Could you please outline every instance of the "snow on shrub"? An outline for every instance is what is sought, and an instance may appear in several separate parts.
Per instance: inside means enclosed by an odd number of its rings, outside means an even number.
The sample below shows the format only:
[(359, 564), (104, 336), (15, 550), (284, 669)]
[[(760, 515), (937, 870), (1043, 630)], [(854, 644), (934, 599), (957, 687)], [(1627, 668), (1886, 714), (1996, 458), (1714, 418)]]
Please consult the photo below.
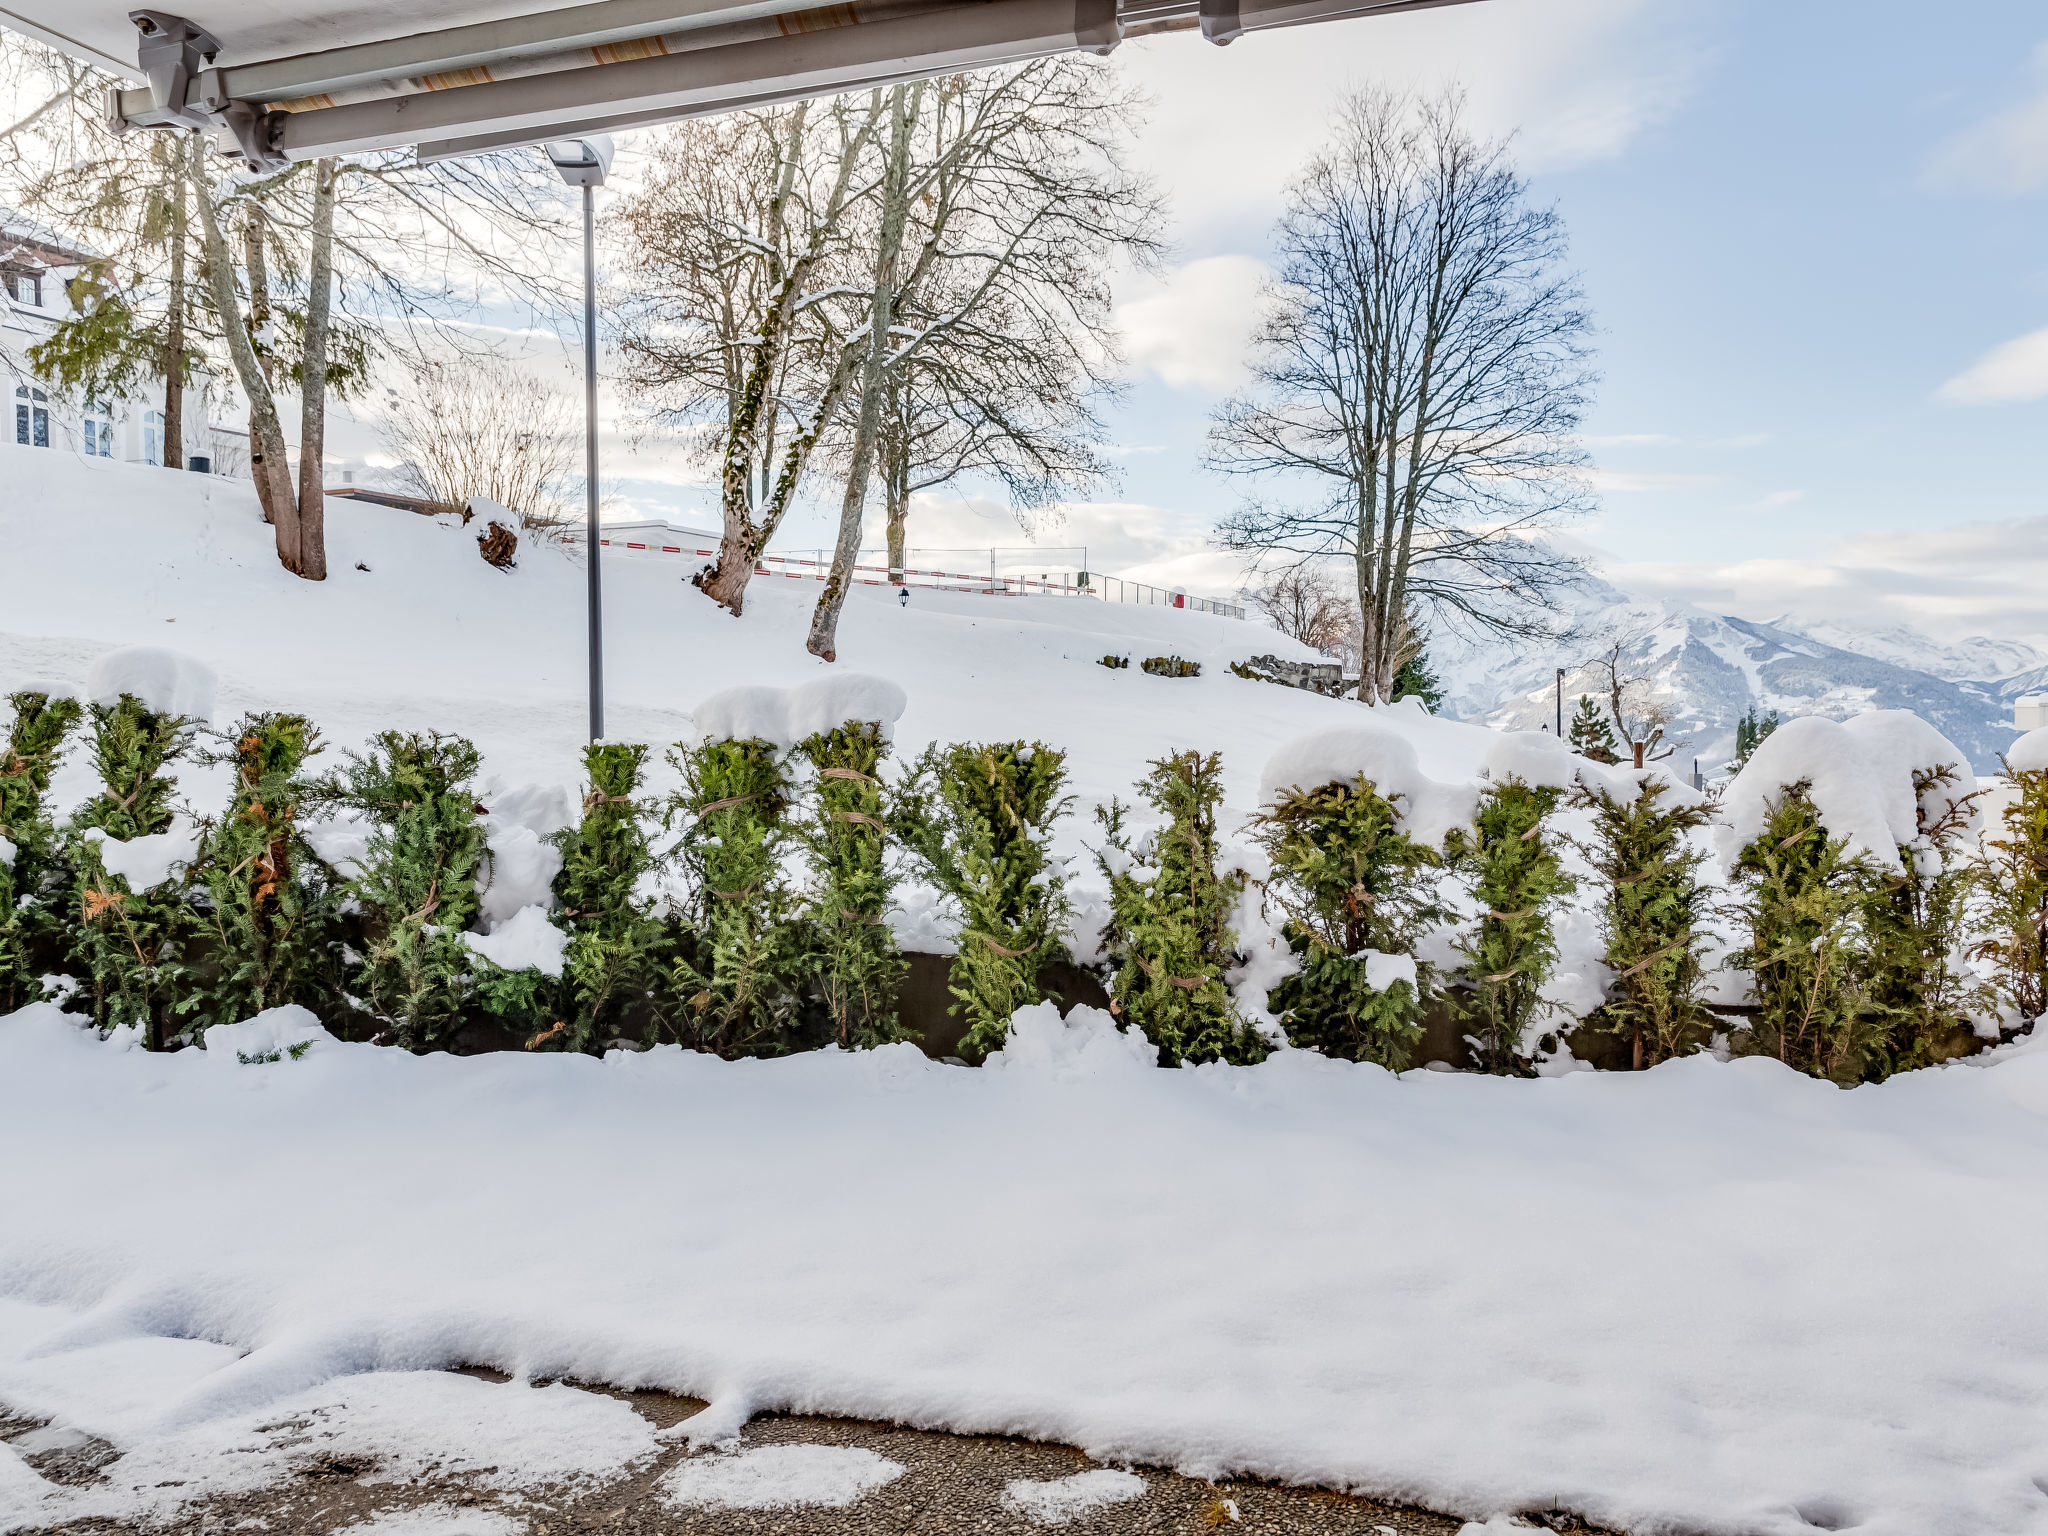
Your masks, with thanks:
[(1984, 931), (1971, 947), (1972, 956), (1993, 966), (1998, 994), (2022, 1020), (2038, 1019), (2048, 1008), (2048, 729), (2038, 729), (2020, 737), (2005, 755), (2005, 779), (1994, 825), (1983, 837), (1980, 875)]
[[(170, 831), (175, 778), (167, 771), (192, 745), (199, 722), (177, 713), (152, 709), (143, 698), (126, 690), (106, 699), (103, 688), (127, 680), (149, 689), (153, 681), (139, 665), (131, 678), (118, 666), (106, 666), (90, 710), (93, 761), (102, 787), (73, 817), (65, 854), (75, 873), (74, 959), (90, 976), (93, 1017), (102, 1028), (138, 1027), (146, 1049), (165, 1048), (175, 1036), (163, 972), (183, 909), (168, 877), (140, 889), (106, 866), (103, 851), (109, 840), (120, 844)], [(165, 687), (151, 692), (156, 702), (194, 702), (188, 693)], [(158, 872), (157, 849), (152, 849), (147, 873)]]
[(1124, 827), (1129, 808), (1114, 798), (1096, 810), (1106, 838), (1096, 858), (1110, 891), (1110, 917), (1103, 934), (1102, 947), (1114, 966), (1113, 1009), (1156, 1045), (1161, 1065), (1217, 1060), (1253, 1063), (1268, 1054), (1268, 1042), (1239, 1015), (1226, 978), (1238, 950), (1230, 916), (1246, 880), (1242, 872), (1219, 869), (1217, 814), (1223, 798), (1221, 757), (1189, 750), (1156, 760), (1137, 792), (1165, 821), (1136, 842)]
[(1375, 724), (1296, 740), (1281, 747), (1267, 763), (1261, 782), (1262, 810), (1252, 834), (1271, 862), (1265, 900), (1282, 914), (1282, 933), (1297, 965), (1271, 992), (1267, 1005), (1293, 1045), (1400, 1070), (1409, 1064), (1433, 982), (1429, 967), (1391, 980), (1381, 957), (1410, 954), (1420, 933), (1444, 914), (1437, 895), (1443, 837), (1469, 825), (1477, 791), (1439, 784), (1422, 772), (1412, 744), (1389, 727)]
[(233, 768), (232, 801), (218, 820), (207, 820), (190, 867), (189, 931), (181, 939), (174, 1011), (185, 1030), (201, 1030), (289, 1004), (329, 1001), (341, 990), (336, 966), (338, 899), (333, 880), (299, 830), (310, 787), (302, 773), (309, 759), (321, 751), (317, 733), (301, 715), (258, 713), (248, 715), (206, 760)]
[(84, 694), (91, 703), (111, 707), (124, 695), (134, 698), (147, 712), (164, 717), (182, 717), (204, 725), (212, 721), (218, 681), (213, 669), (193, 657), (162, 647), (136, 646), (112, 650), (95, 659), (87, 671)]
[(1011, 1016), (1001, 1046), (988, 1054), (982, 1066), (987, 1071), (1040, 1074), (1061, 1082), (1149, 1071), (1158, 1065), (1157, 1049), (1136, 1026), (1119, 1027), (1113, 1015), (1088, 1005), (1076, 1005), (1063, 1019), (1056, 1003), (1049, 1000), (1022, 1007)]
[[(1508, 770), (1487, 786), (1478, 803), (1471, 835), (1454, 828), (1447, 845), (1452, 863), (1472, 876), (1472, 895), (1479, 909), (1476, 924), (1455, 942), (1466, 963), (1463, 988), (1453, 998), (1459, 1014), (1476, 1032), (1467, 1036), (1475, 1066), (1498, 1075), (1532, 1071), (1539, 1014), (1553, 1009), (1540, 995), (1559, 959), (1553, 919), (1559, 903), (1576, 889), (1576, 882), (1563, 869), (1557, 837), (1549, 825), (1565, 791), (1561, 783), (1531, 783)], [(1551, 754), (1521, 753), (1539, 773), (1551, 769), (1569, 776), (1569, 754), (1561, 750)]]
[(10, 695), (11, 718), (6, 743), (0, 749), (0, 1012), (9, 1012), (41, 999), (45, 991), (39, 979), (62, 936), (58, 910), (62, 879), (56, 829), (45, 802), (58, 758), (82, 711), (77, 701), (42, 690), (22, 689)]
[(908, 703), (903, 688), (888, 679), (860, 673), (834, 673), (794, 687), (741, 686), (712, 695), (691, 712), (694, 735), (688, 746), (714, 741), (761, 740), (786, 752), (810, 737), (852, 721), (877, 724), (885, 741), (893, 740), (894, 728)]
[(798, 748), (810, 766), (809, 812), (799, 831), (812, 865), (807, 911), (812, 950), (810, 967), (822, 996), (830, 1028), (842, 1047), (871, 1048), (908, 1038), (897, 1014), (897, 999), (907, 968), (888, 921), (897, 882), (889, 850), (894, 836), (887, 817), (881, 769), (890, 747), (885, 722), (848, 720), (805, 737)]
[[(759, 734), (740, 738), (711, 737), (671, 752), (671, 761), (684, 777), (684, 789), (671, 799), (670, 816), (688, 818), (677, 852), (693, 883), (690, 930), (673, 979), (683, 1003), (677, 1022), (686, 1042), (727, 1057), (787, 1050), (796, 1024), (806, 956), (784, 860), (795, 834), (790, 819), (792, 790), (778, 741)], [(785, 727), (749, 702), (718, 717), (734, 724)], [(722, 699), (741, 693), (780, 696), (779, 690), (734, 690)]]
[(360, 910), (363, 951), (349, 978), (350, 988), (392, 1043), (420, 1052), (444, 1045), (464, 1020), (473, 985), (472, 953), (462, 935), (477, 910), (476, 881), (484, 847), (473, 782), (480, 758), (475, 746), (461, 737), (388, 731), (373, 737), (364, 753), (346, 753), (343, 767), (319, 786), (323, 801), (355, 813), (372, 828), (366, 846), (356, 859), (349, 889)]
[(916, 763), (901, 792), (899, 816), (907, 842), (960, 915), (958, 946), (948, 978), (956, 1015), (968, 1021), (962, 1050), (983, 1054), (1000, 1047), (1014, 1012), (1040, 999), (1039, 973), (1046, 964), (1065, 955), (1062, 937), (1070, 915), (1065, 868), (1049, 854), (1053, 824), (1069, 809), (1064, 754), (1038, 742), (1009, 742), (930, 748)]

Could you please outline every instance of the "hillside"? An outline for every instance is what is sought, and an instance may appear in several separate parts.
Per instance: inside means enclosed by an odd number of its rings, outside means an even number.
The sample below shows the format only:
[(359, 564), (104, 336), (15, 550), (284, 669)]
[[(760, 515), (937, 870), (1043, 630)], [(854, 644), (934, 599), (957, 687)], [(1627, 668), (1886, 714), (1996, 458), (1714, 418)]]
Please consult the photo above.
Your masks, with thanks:
[[(1432, 644), (1432, 661), (1449, 684), (1448, 710), (1458, 717), (1498, 727), (1541, 730), (1554, 720), (1554, 668), (1567, 665), (1566, 714), (1579, 693), (1601, 694), (1605, 676), (1580, 663), (1623, 636), (1627, 671), (1650, 680), (1675, 715), (1668, 739), (1680, 744), (1675, 759), (1684, 768), (1694, 756), (1710, 775), (1732, 756), (1734, 724), (1748, 709), (1775, 710), (1785, 719), (1809, 714), (1841, 719), (1868, 709), (1905, 709), (1930, 722), (1969, 754), (1975, 771), (1996, 771), (1999, 755), (2013, 741), (2011, 698), (2048, 684), (2048, 670), (2029, 646), (1993, 640), (1945, 647), (1901, 626), (1868, 634), (1837, 626), (1798, 627), (1791, 619), (1769, 624), (1711, 612), (1689, 604), (1642, 599), (1596, 576), (1584, 583), (1570, 614), (1580, 638), (1554, 647), (1508, 645), (1444, 636)], [(1971, 670), (2032, 665), (2034, 669), (1999, 681), (1973, 680)]]
[[(311, 585), (280, 570), (248, 485), (0, 444), (0, 549), (0, 689), (42, 677), (77, 686), (94, 656), (115, 645), (170, 645), (210, 663), (221, 675), (220, 724), (253, 707), (306, 712), (337, 747), (388, 727), (461, 731), (484, 751), (486, 772), (509, 782), (577, 783), (584, 730), (584, 570), (577, 550), (524, 549), (517, 570), (501, 573), (480, 560), (472, 533), (455, 523), (350, 501), (329, 501), (330, 580)], [(1247, 806), (1271, 743), (1341, 721), (1357, 706), (1229, 675), (1228, 662), (1264, 652), (1306, 655), (1267, 627), (1203, 614), (1053, 596), (996, 597), (917, 590), (906, 610), (883, 588), (854, 590), (842, 624), (839, 667), (892, 677), (910, 692), (898, 750), (911, 755), (929, 741), (1029, 737), (1066, 748), (1083, 821), (1090, 801), (1128, 793), (1148, 758), (1191, 745), (1224, 752), (1233, 804)], [(733, 619), (686, 584), (687, 563), (671, 556), (606, 555), (608, 733), (616, 739), (671, 744), (687, 732), (689, 711), (706, 696), (739, 683), (793, 684), (827, 670), (802, 645), (816, 586), (783, 578), (756, 578), (742, 619)], [(1165, 652), (1201, 662), (1202, 677), (1174, 681), (1142, 675), (1135, 662)], [(84, 794), (86, 766), (75, 753), (58, 788), (60, 801)], [(1110, 652), (1134, 659), (1122, 672), (1096, 664)], [(1479, 734), (1445, 723), (1446, 737)]]

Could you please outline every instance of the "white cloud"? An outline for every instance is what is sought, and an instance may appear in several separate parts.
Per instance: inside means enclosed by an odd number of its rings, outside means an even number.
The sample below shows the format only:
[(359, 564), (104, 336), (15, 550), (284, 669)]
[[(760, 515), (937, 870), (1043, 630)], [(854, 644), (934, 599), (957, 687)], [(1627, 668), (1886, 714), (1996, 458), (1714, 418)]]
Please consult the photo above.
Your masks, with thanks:
[(1115, 314), (1131, 362), (1176, 388), (1227, 392), (1241, 383), (1258, 290), (1268, 269), (1252, 257), (1233, 255), (1204, 258), (1169, 271), (1162, 279), (1134, 278), (1127, 284), (1136, 294), (1118, 303)]
[(1347, 87), (1372, 82), (1430, 91), (1455, 82), (1467, 91), (1473, 126), (1490, 135), (1517, 134), (1517, 157), (1526, 170), (1553, 170), (1610, 158), (1684, 104), (1712, 53), (1687, 11), (1650, 0), (1516, 0), (1510, 5), (1461, 6), (1252, 34), (1220, 49), (1187, 32), (1134, 41), (1117, 50), (1119, 65), (1155, 99), (1137, 159), (1173, 190), (1175, 217), (1192, 243), (1242, 247), (1262, 236), (1279, 208), (1285, 182), (1323, 139), (1336, 96)]
[(1878, 628), (1905, 622), (1943, 640), (1989, 637), (2041, 642), (2046, 630), (2039, 593), (2048, 589), (2048, 515), (1930, 529), (1870, 530), (1843, 537), (1820, 559), (1754, 559), (1723, 563), (1619, 562), (1589, 549), (1601, 571), (1631, 592), (1686, 599), (1710, 610), (1766, 621), (1784, 614)]
[(1719, 483), (1720, 477), (1709, 474), (1623, 471), (1595, 468), (1585, 471), (1587, 480), (1598, 490), (1613, 492), (1649, 492), (1706, 488)]
[(1996, 114), (1949, 138), (1930, 155), (1924, 176), (1929, 184), (1941, 188), (2017, 196), (2048, 188), (2048, 42), (2036, 47), (2031, 71), (2045, 82), (2040, 94)]
[(2048, 396), (2048, 327), (1997, 346), (1962, 373), (1943, 384), (1938, 392), (1940, 398), (1953, 403), (1971, 405), (2031, 401)]

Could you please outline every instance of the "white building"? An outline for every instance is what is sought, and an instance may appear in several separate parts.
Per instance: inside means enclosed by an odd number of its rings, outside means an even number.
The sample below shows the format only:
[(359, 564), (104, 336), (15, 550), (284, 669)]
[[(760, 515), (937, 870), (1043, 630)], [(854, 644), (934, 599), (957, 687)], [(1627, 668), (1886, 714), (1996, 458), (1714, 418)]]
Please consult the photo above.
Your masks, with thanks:
[[(81, 401), (69, 398), (32, 374), (28, 350), (48, 337), (70, 310), (65, 285), (92, 257), (12, 210), (0, 208), (0, 398), (8, 406), (4, 440), (21, 446), (63, 449), (87, 456), (154, 464), (165, 462), (162, 381), (141, 387), (131, 398), (114, 401)], [(184, 393), (183, 460), (189, 470), (231, 475), (247, 474), (247, 432), (209, 423), (206, 380), (195, 377)]]
[(2031, 694), (2017, 698), (2014, 703), (2014, 725), (2017, 730), (2028, 731), (2048, 726), (2048, 694)]

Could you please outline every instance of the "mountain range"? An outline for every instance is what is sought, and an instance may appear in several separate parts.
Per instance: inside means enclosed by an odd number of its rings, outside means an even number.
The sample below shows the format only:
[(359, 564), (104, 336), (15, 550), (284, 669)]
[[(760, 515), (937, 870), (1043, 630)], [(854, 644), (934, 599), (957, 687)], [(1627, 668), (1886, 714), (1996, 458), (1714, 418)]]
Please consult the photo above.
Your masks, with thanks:
[(1932, 723), (1969, 755), (1974, 771), (1991, 773), (2014, 738), (2013, 700), (2048, 687), (2048, 655), (2025, 642), (1985, 639), (1943, 643), (1901, 624), (1861, 631), (1837, 622), (1803, 623), (1793, 615), (1762, 622), (1707, 611), (1692, 604), (1633, 596), (1600, 577), (1583, 582), (1569, 609), (1569, 638), (1551, 645), (1441, 634), (1432, 637), (1428, 654), (1445, 692), (1443, 714), (1530, 731), (1552, 726), (1556, 709), (1556, 670), (1565, 668), (1564, 711), (1567, 722), (1581, 693), (1605, 702), (1606, 672), (1597, 662), (1619, 641), (1621, 672), (1662, 703), (1672, 717), (1665, 737), (1681, 770), (1696, 759), (1701, 772), (1711, 777), (1732, 757), (1736, 722), (1748, 709), (1839, 718), (1872, 709), (1907, 709)]

